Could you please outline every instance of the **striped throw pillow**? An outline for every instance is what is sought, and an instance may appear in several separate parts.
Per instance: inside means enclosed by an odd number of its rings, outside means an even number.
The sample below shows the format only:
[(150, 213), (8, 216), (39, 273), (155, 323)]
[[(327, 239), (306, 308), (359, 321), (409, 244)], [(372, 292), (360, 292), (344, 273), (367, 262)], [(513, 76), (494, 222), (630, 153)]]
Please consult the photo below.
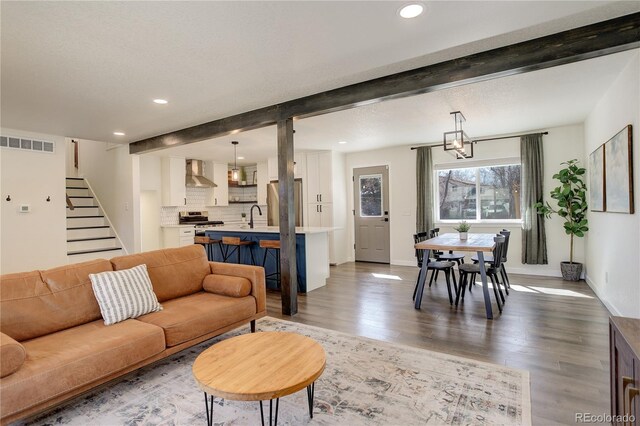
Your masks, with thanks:
[(158, 311), (162, 309), (155, 294), (148, 274), (146, 265), (142, 264), (127, 270), (103, 272), (96, 274), (89, 274), (95, 296), (99, 305), (105, 325), (111, 325), (130, 318), (135, 318), (148, 313)]

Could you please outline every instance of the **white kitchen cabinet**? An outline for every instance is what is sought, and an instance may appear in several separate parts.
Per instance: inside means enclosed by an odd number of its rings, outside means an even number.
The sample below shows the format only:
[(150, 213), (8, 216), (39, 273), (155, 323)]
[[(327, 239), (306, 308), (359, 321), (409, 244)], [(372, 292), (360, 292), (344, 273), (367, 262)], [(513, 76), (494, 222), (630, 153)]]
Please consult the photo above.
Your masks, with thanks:
[(173, 248), (186, 246), (194, 244), (195, 228), (193, 226), (183, 227), (163, 227), (163, 248)]
[[(297, 178), (306, 179), (306, 153), (295, 153), (294, 156), (295, 167), (294, 168), (294, 177)], [(278, 175), (278, 157), (272, 157), (268, 159), (268, 177), (269, 181), (279, 180)]]
[(308, 226), (313, 227), (333, 227), (333, 205), (329, 203), (330, 204), (326, 204), (308, 203)]
[(257, 205), (267, 205), (267, 187), (269, 183), (268, 174), (268, 162), (257, 163), (257, 175), (256, 173), (257, 181)]
[(208, 161), (205, 166), (205, 175), (218, 186), (211, 188), (209, 201), (207, 205), (210, 206), (229, 206), (228, 168), (228, 165), (224, 163), (215, 163)]
[(333, 193), (332, 188), (334, 179), (333, 172), (333, 167), (332, 152), (328, 151), (326, 152), (320, 152), (308, 153), (306, 161), (307, 179), (307, 201), (310, 203), (333, 203)]
[(182, 206), (186, 205), (186, 188), (185, 184), (186, 170), (186, 158), (170, 157), (168, 158), (162, 158), (161, 169), (162, 191), (162, 206)]

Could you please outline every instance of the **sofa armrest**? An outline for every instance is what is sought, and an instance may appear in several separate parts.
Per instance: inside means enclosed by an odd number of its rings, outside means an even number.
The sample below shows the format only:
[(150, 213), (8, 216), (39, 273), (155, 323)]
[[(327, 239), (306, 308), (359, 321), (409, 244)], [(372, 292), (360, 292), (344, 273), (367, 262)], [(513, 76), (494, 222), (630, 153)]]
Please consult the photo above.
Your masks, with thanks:
[(26, 351), (24, 346), (6, 334), (0, 332), (0, 377), (4, 377), (14, 373), (22, 366), (26, 359)]
[(261, 313), (266, 312), (266, 294), (265, 275), (264, 268), (256, 266), (246, 265), (215, 262), (209, 262), (212, 274), (226, 275), (234, 277), (240, 277), (248, 279), (251, 284), (251, 290), (250, 294), (256, 299), (256, 312)]

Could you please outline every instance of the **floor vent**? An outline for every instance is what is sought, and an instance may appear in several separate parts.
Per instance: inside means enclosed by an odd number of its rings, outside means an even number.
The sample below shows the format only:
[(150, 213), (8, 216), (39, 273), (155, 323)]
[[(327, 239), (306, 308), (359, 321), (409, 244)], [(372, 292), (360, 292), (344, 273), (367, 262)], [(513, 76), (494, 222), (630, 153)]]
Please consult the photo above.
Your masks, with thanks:
[(0, 136), (0, 147), (5, 148), (17, 149), (40, 152), (49, 153), (55, 153), (55, 143), (50, 141), (46, 141), (14, 137), (10, 136)]

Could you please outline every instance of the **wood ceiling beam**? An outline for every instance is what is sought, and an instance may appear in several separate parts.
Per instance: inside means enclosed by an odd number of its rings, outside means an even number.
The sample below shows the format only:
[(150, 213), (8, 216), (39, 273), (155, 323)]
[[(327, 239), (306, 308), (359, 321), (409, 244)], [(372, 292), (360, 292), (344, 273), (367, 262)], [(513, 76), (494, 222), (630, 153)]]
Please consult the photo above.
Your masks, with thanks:
[(571, 63), (640, 47), (640, 12), (510, 45), (423, 67), (378, 78), (266, 107), (134, 142), (130, 144), (130, 154), (138, 154), (193, 143), (221, 136), (271, 125), (288, 118), (305, 118), (356, 107), (371, 103), (400, 98), (516, 74), (524, 73)]

